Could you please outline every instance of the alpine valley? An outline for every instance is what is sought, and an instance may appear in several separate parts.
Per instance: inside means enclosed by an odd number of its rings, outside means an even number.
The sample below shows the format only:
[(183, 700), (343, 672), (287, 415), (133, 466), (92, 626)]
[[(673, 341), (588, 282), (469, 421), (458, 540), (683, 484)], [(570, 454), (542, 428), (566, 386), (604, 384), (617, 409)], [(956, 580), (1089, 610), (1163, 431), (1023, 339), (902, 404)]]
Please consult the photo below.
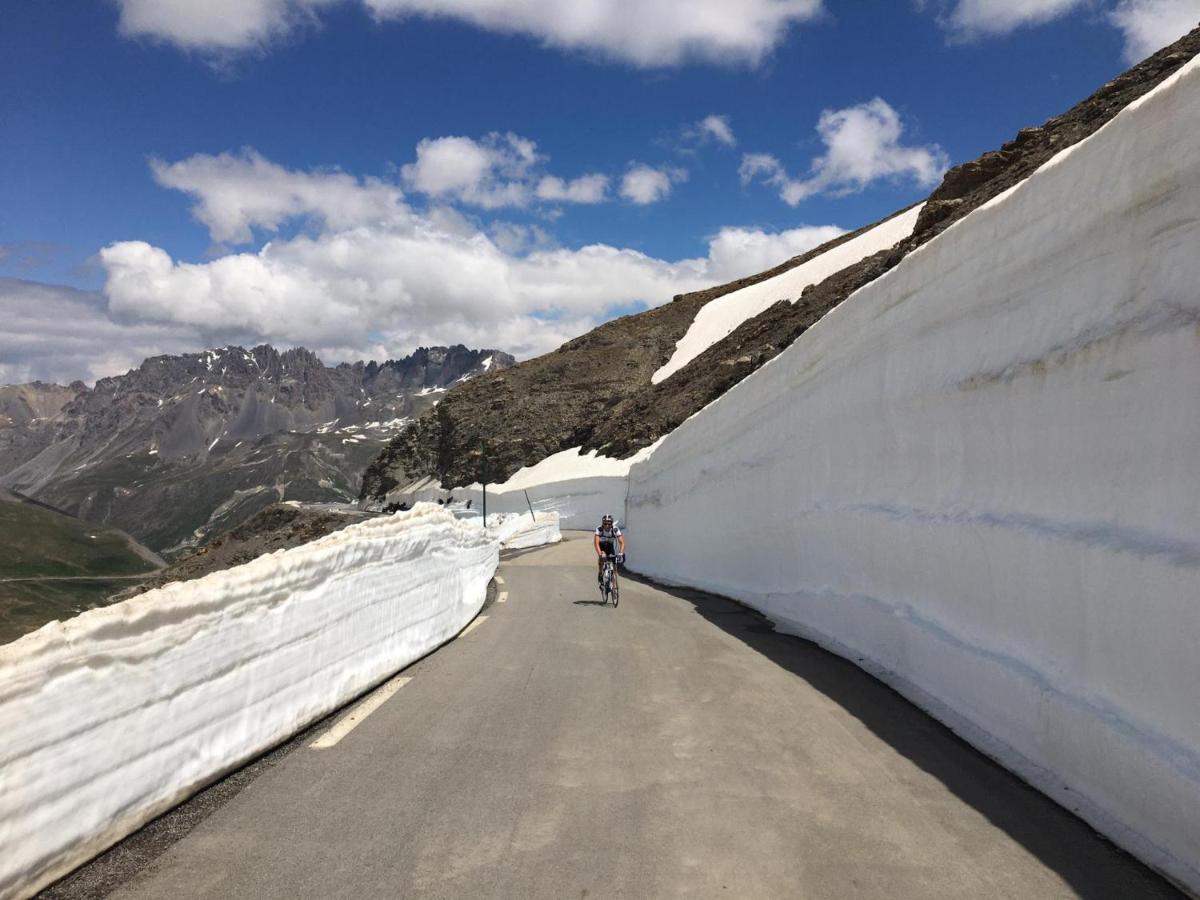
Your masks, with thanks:
[(302, 348), (281, 351), (265, 344), (251, 349), (228, 347), (190, 354), (152, 357), (125, 375), (100, 379), (92, 389), (79, 382), (67, 387), (38, 383), (0, 387), (0, 486), (82, 519), (115, 526), (170, 560), (278, 501), (343, 502), (356, 500), (367, 464), (416, 416), (432, 408), (450, 386), (513, 365), (513, 357), (497, 350), (472, 350), (462, 346), (422, 348), (399, 360), (326, 366), (315, 354)]

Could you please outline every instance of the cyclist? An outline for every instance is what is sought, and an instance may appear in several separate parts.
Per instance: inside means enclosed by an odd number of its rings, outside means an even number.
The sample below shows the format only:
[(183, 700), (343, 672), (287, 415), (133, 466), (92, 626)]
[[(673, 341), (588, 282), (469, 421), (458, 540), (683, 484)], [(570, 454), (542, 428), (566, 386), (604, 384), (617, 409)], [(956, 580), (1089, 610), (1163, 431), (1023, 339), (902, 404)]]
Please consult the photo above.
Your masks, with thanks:
[[(612, 514), (604, 514), (601, 523), (594, 533), (594, 546), (598, 556), (598, 583), (602, 583), (603, 575), (603, 563), (606, 556), (623, 556), (625, 552), (625, 539), (619, 527), (615, 524)], [(617, 579), (616, 568), (614, 565), (613, 579), (615, 588)]]

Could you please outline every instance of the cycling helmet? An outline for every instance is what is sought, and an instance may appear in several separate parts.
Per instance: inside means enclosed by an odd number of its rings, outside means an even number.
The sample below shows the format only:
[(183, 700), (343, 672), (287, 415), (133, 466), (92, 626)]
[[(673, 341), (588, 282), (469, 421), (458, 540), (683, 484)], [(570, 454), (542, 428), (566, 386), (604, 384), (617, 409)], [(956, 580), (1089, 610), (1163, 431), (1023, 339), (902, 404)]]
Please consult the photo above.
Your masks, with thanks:
[(612, 514), (604, 514), (602, 517), (602, 524), (611, 524), (614, 520)]

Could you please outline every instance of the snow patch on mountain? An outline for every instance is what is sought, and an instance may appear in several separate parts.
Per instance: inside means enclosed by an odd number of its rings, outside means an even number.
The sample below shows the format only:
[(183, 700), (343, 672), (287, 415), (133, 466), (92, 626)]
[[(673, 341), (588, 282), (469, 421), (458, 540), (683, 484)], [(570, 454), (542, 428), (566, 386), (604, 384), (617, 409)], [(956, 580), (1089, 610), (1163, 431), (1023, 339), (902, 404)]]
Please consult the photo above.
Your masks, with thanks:
[(835, 246), (818, 256), (774, 277), (714, 299), (700, 309), (669, 361), (652, 375), (651, 382), (657, 384), (685, 366), (711, 346), (728, 335), (744, 322), (756, 316), (780, 300), (796, 301), (806, 287), (820, 282), (848, 266), (875, 253), (889, 248), (912, 233), (923, 205), (918, 205), (883, 222), (855, 238)]

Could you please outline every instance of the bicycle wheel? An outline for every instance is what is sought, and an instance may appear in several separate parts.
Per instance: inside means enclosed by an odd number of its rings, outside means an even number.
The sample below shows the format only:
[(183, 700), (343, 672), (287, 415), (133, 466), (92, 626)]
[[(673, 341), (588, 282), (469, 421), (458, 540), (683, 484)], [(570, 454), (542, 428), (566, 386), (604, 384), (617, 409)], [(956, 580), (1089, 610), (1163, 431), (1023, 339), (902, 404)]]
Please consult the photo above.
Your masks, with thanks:
[(619, 586), (614, 585), (611, 590), (612, 598), (612, 602), (615, 609), (619, 605)]

